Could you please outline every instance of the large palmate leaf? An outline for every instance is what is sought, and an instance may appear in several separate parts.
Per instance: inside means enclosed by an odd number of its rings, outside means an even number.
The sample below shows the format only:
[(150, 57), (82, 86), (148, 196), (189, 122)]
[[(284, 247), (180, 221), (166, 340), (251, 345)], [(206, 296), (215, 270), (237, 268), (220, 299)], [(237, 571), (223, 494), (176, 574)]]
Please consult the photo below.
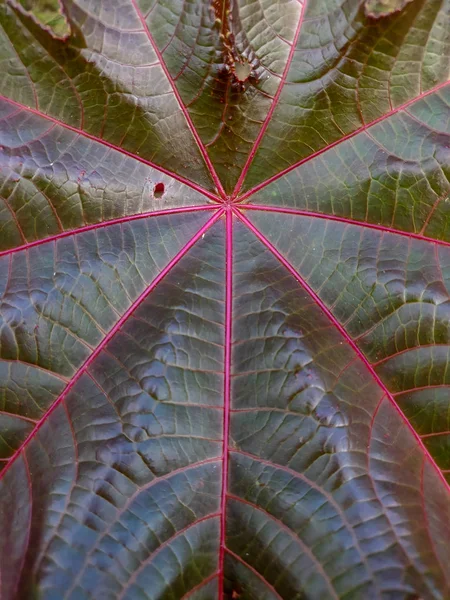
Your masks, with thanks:
[(0, 0), (0, 600), (450, 600), (450, 0)]

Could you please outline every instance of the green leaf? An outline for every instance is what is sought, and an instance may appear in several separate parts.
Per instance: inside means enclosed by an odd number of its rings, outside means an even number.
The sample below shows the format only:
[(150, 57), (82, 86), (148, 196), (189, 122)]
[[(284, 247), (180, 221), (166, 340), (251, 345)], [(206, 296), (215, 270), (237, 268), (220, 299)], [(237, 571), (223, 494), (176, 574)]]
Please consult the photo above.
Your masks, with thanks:
[(33, 16), (44, 28), (48, 28), (56, 38), (66, 39), (71, 34), (71, 28), (62, 10), (62, 6), (58, 0), (19, 0), (19, 1), (23, 8)]

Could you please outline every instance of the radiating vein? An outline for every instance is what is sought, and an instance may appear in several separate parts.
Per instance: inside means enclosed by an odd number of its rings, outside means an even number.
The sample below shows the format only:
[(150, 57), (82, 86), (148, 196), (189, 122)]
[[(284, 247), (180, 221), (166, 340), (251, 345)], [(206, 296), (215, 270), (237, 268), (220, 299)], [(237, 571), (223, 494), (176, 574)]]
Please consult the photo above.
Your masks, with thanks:
[(419, 436), (412, 426), (379, 376), (374, 369), (370, 362), (344, 328), (320, 298), (303, 278), (299, 274), (294, 268), (270, 242), (266, 237), (262, 235), (254, 225), (240, 212), (236, 211), (237, 215), (255, 235), (274, 255), (300, 283), (333, 324), (363, 363), (366, 367), (373, 378), (377, 383), (389, 400), (391, 404), (401, 417), (406, 426), (413, 436), (423, 452), (435, 469), (439, 477), (444, 484), (446, 489), (450, 492), (450, 485), (443, 476), (435, 461)]
[(53, 117), (33, 108), (27, 106), (0, 94), (0, 99), (16, 106), (23, 110), (27, 111), (52, 122), (57, 125), (61, 126), (81, 136), (89, 139), (119, 152), (153, 168), (158, 171), (164, 173), (197, 191), (207, 197), (217, 202), (223, 202), (220, 197), (197, 184), (174, 172), (168, 170), (163, 167), (125, 149), (118, 145), (113, 144), (102, 138), (89, 133), (85, 131), (65, 123)]
[(235, 198), (235, 203), (240, 203), (249, 198), (254, 194), (304, 164), (309, 162), (333, 148), (378, 124), (384, 121), (390, 117), (402, 111), (416, 102), (450, 85), (450, 81), (444, 81), (419, 95), (398, 106), (390, 111), (335, 141), (314, 152), (258, 184), (241, 195)]
[(226, 545), (226, 508), (228, 484), (229, 450), (230, 422), (231, 396), (231, 351), (232, 329), (232, 302), (233, 294), (232, 290), (233, 256), (233, 250), (232, 246), (233, 236), (233, 213), (229, 208), (226, 213), (226, 302), (225, 329), (224, 402), (223, 439), (222, 466), (221, 518), (221, 531), (220, 535), (218, 591), (220, 600), (224, 597), (224, 565)]
[(96, 348), (85, 361), (72, 378), (69, 383), (60, 395), (43, 415), (32, 432), (25, 440), (10, 459), (10, 461), (0, 474), (0, 480), (6, 473), (31, 440), (45, 423), (49, 416), (57, 407), (91, 364), (137, 308), (153, 290), (166, 276), (172, 269), (187, 253), (202, 236), (222, 215), (223, 211), (219, 209), (197, 233), (177, 254), (152, 282), (139, 296), (107, 334)]

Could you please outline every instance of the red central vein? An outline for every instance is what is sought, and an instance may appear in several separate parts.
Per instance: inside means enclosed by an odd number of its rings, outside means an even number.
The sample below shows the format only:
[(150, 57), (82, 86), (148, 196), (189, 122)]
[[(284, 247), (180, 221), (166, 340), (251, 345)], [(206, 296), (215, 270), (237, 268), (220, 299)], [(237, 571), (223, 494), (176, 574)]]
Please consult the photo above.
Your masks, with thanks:
[(222, 456), (222, 480), (221, 503), (221, 515), (220, 536), (219, 561), (218, 594), (219, 600), (223, 600), (224, 594), (224, 563), (226, 547), (226, 509), (228, 482), (228, 466), (229, 444), (230, 420), (231, 390), (231, 376), (232, 312), (232, 227), (233, 214), (230, 208), (226, 214), (226, 271), (225, 282), (226, 286), (225, 317), (224, 393), (223, 447)]
[(205, 205), (203, 206), (198, 206), (182, 207), (157, 211), (149, 211), (138, 214), (131, 215), (108, 220), (93, 224), (86, 225), (37, 240), (12, 248), (6, 250), (0, 251), (0, 257), (4, 255), (10, 254), (29, 249), (36, 246), (55, 241), (63, 238), (68, 237), (114, 225), (152, 217), (162, 217), (168, 215), (178, 214), (218, 209), (218, 205)]
[(297, 26), (286, 63), (276, 92), (268, 112), (250, 152), (235, 187), (232, 198), (236, 198), (242, 186), (247, 173), (255, 155), (262, 138), (271, 120), (286, 80), (290, 66), (292, 62), (304, 18), (305, 11), (307, 0), (303, 0), (303, 2)]
[(447, 481), (419, 435), (414, 429), (398, 405), (394, 398), (365, 355), (331, 311), (316, 293), (289, 262), (263, 234), (239, 211), (235, 210), (237, 216), (254, 234), (264, 245), (294, 277), (307, 292), (354, 351), (356, 355), (366, 367), (373, 378), (382, 390), (406, 426), (410, 431), (424, 454), (433, 466), (448, 491), (450, 492), (450, 485)]
[(217, 202), (222, 202), (221, 198), (197, 184), (187, 179), (180, 175), (152, 162), (121, 147), (113, 144), (100, 137), (96, 136), (76, 127), (70, 125), (38, 110), (11, 99), (1, 94), (0, 99), (16, 106), (23, 110), (34, 114), (55, 124), (63, 127), (81, 136), (103, 145), (122, 154), (134, 159), (150, 167), (171, 177), (184, 184), (205, 196)]
[(187, 253), (202, 236), (222, 215), (225, 210), (222, 209), (217, 211), (183, 247), (143, 292), (139, 296), (117, 322), (76, 372), (66, 387), (54, 402), (38, 421), (36, 426), (11, 457), (7, 465), (0, 474), (0, 479), (4, 476), (11, 466), (26, 447), (31, 440), (43, 426), (50, 415), (59, 405), (80, 378), (123, 325), (132, 314), (145, 299), (173, 268)]
[[(285, 175), (295, 169), (333, 148), (346, 141), (365, 131), (388, 118), (405, 109), (411, 105), (449, 85), (450, 81), (446, 81), (437, 85), (393, 109), (374, 120), (364, 125), (344, 136), (309, 155), (257, 185), (246, 192), (236, 200), (241, 202)], [(250, 165), (246, 164), (240, 178), (244, 178)], [(243, 180), (241, 184), (237, 190), (241, 187)]]
[(433, 243), (445, 246), (450, 246), (450, 242), (443, 240), (433, 238), (417, 233), (399, 230), (387, 226), (355, 220), (355, 219), (300, 209), (293, 209), (284, 207), (251, 204), (247, 205), (240, 205), (239, 210), (255, 210), (263, 212), (271, 212), (295, 215), (321, 219), (329, 221), (339, 222), (348, 225), (363, 227), (365, 229), (373, 229), (388, 234), (399, 235), (405, 237)]
[(191, 119), (189, 112), (183, 102), (177, 87), (166, 65), (163, 57), (149, 29), (146, 21), (142, 13), (137, 4), (137, 0), (131, 0), (135, 10), (142, 24), (144, 30), (167, 78), (171, 86), (180, 108), (203, 157), (220, 196), (225, 200), (226, 194), (205, 147)]

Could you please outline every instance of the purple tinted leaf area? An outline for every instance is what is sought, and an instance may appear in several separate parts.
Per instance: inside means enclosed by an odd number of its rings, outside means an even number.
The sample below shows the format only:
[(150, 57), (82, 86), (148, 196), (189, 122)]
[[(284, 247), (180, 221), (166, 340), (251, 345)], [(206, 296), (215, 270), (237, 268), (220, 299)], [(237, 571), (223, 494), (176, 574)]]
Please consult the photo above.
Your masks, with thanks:
[(0, 563), (0, 600), (414, 600), (448, 600), (450, 591), (450, 25), (446, 1), (423, 0), (371, 7), (359, 0), (216, 1), (82, 0), (34, 3), (10, 0), (0, 5)]

